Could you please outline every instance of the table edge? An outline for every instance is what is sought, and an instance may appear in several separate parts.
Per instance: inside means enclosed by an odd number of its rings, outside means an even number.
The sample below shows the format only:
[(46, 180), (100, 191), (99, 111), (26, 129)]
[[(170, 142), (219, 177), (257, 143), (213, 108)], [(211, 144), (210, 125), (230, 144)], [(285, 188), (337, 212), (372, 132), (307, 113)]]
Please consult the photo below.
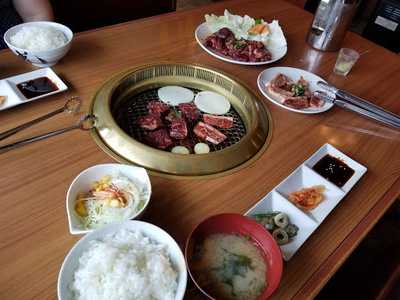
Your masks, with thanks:
[(375, 206), (373, 206), (364, 218), (360, 222), (347, 236), (311, 276), (308, 280), (293, 297), (293, 299), (301, 299), (308, 298), (312, 299), (316, 297), (319, 292), (323, 287), (344, 263), (350, 255), (370, 231), (377, 222), (381, 219), (383, 215), (396, 200), (400, 195), (400, 178), (397, 179), (385, 194), (380, 198)]

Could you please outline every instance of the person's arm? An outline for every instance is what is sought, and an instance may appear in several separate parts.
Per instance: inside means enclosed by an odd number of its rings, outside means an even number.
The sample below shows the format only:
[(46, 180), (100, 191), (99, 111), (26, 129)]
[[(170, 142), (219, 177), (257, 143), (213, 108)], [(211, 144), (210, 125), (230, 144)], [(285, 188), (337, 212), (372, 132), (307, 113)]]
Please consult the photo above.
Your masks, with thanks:
[(52, 21), (54, 17), (53, 14), (53, 10), (49, 0), (12, 0), (15, 8), (23, 20), (24, 22), (35, 21)]

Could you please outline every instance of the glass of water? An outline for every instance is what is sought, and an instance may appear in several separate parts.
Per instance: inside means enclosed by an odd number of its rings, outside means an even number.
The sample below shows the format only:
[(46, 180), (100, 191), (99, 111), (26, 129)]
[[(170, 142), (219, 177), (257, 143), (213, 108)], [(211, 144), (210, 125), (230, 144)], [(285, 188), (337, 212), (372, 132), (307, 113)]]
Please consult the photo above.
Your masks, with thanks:
[(358, 52), (352, 49), (346, 48), (341, 48), (339, 52), (338, 56), (334, 69), (334, 73), (339, 75), (346, 76), (350, 71), (360, 56)]

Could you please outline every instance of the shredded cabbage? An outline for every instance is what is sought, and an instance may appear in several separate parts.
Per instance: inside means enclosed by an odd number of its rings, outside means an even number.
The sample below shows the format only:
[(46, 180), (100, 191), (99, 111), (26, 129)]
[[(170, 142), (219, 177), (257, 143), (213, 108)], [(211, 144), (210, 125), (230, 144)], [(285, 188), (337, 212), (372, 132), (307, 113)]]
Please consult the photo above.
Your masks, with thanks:
[(278, 21), (274, 20), (270, 23), (261, 20), (261, 24), (267, 24), (270, 31), (269, 33), (255, 34), (248, 34), (249, 30), (256, 24), (256, 20), (252, 18), (247, 15), (243, 16), (235, 15), (231, 14), (228, 10), (225, 10), (223, 16), (217, 16), (213, 14), (209, 15), (205, 15), (205, 19), (207, 24), (209, 28), (212, 32), (216, 32), (222, 28), (226, 27), (230, 29), (234, 34), (236, 39), (241, 39), (259, 41), (263, 43), (270, 48), (278, 48), (286, 46), (286, 40), (283, 33)]
[(132, 196), (127, 198), (128, 202), (127, 206), (121, 208), (104, 205), (104, 202), (93, 200), (89, 200), (85, 201), (87, 213), (87, 217), (80, 217), (81, 220), (85, 229), (90, 229), (102, 227), (104, 225), (116, 222), (121, 222), (131, 217), (134, 213), (139, 211), (144, 205), (144, 192), (128, 178), (122, 174), (119, 173), (111, 177), (111, 182), (120, 189), (126, 191)]

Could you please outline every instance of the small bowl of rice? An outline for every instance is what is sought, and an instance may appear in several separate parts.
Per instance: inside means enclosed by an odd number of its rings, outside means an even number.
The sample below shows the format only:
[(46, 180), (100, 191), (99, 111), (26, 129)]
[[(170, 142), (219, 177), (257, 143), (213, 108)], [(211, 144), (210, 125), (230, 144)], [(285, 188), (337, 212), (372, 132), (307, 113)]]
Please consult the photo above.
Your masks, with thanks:
[(145, 169), (140, 167), (114, 163), (108, 164), (101, 164), (90, 167), (82, 171), (72, 182), (68, 190), (66, 198), (66, 207), (69, 225), (69, 230), (71, 234), (84, 234), (100, 228), (110, 224), (119, 223), (132, 219), (139, 218), (144, 212), (150, 202), (151, 192), (151, 186), (150, 179)]
[(67, 254), (59, 272), (57, 290), (59, 300), (82, 300), (86, 299), (107, 300), (128, 300), (132, 299), (141, 300), (182, 300), (185, 294), (187, 279), (187, 271), (182, 251), (173, 238), (164, 230), (150, 223), (135, 220), (117, 224), (113, 224), (92, 232), (80, 239)]
[(36, 22), (29, 22), (20, 24), (8, 29), (4, 35), (4, 40), (13, 53), (36, 66), (41, 67), (47, 67), (55, 65), (62, 57), (64, 57), (70, 48), (73, 37), (73, 32), (66, 26), (55, 22), (41, 21)]

